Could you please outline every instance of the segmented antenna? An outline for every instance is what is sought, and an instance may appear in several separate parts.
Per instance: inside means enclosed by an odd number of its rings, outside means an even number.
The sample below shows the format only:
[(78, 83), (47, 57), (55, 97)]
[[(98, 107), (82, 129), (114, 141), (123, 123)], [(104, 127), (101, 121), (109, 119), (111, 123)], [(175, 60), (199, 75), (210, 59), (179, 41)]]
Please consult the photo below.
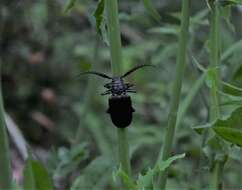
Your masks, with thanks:
[(127, 76), (133, 72), (143, 67), (149, 66), (156, 67), (154, 65), (144, 64), (142, 65), (140, 65), (133, 68), (128, 71), (123, 75), (120, 77), (123, 78)]
[(87, 71), (89, 72), (84, 72), (79, 74), (78, 76), (85, 74), (91, 74), (99, 76), (104, 78), (111, 79), (113, 78), (105, 74), (93, 71)]

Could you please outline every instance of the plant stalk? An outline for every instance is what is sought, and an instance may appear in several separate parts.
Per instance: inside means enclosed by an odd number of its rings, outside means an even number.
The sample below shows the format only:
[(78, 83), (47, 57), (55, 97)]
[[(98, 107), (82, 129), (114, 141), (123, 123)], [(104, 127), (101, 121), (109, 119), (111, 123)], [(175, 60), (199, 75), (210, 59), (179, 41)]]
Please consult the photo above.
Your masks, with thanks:
[[(220, 16), (219, 5), (215, 0), (211, 5), (211, 18), (210, 45), (210, 68), (214, 69), (215, 79), (210, 90), (210, 102), (209, 119), (211, 123), (220, 117), (219, 102), (217, 91), (218, 86), (219, 76), (218, 68), (220, 60), (220, 34), (219, 36), (220, 30)], [(223, 169), (225, 162), (221, 162), (220, 160), (215, 160), (214, 163), (215, 166), (212, 170), (209, 185), (209, 189), (211, 190), (215, 190), (219, 189), (219, 187), (221, 180)]]
[(217, 3), (214, 3), (211, 7), (211, 19), (210, 23), (211, 27), (210, 36), (210, 68), (214, 69), (215, 78), (214, 82), (215, 81), (212, 85), (210, 92), (210, 102), (209, 119), (211, 123), (219, 117), (219, 107), (217, 91), (219, 76), (218, 70), (219, 60), (220, 62), (219, 53), (220, 44), (219, 42), (220, 38), (219, 33), (220, 28), (219, 19), (219, 8)]
[(218, 161), (216, 161), (215, 164), (214, 168), (212, 169), (211, 178), (210, 176), (211, 180), (209, 186), (209, 190), (218, 190), (219, 188), (221, 175), (222, 175), (224, 164), (224, 162)]
[[(105, 4), (107, 13), (108, 30), (110, 47), (111, 63), (112, 70), (113, 76), (120, 76), (122, 73), (122, 58), (121, 39), (120, 28), (119, 24), (118, 15), (118, 4), (117, 0), (106, 0)], [(129, 158), (129, 147), (127, 139), (126, 129), (119, 129), (118, 127), (117, 132), (118, 140), (119, 160), (121, 167), (127, 175), (131, 176), (131, 170)]]
[[(179, 107), (181, 90), (182, 86), (182, 82), (185, 68), (186, 58), (186, 54), (188, 41), (189, 29), (190, 7), (190, 0), (183, 0), (182, 3), (182, 12), (181, 29), (179, 37), (179, 46), (176, 64), (175, 79), (173, 86), (171, 101), (168, 118), (168, 125), (166, 129), (165, 138), (164, 144), (160, 154), (160, 158), (164, 161), (168, 159), (170, 155), (173, 141), (174, 141), (174, 136), (177, 118), (177, 115)], [(166, 185), (167, 177), (167, 170), (165, 170), (165, 171), (161, 173), (161, 177), (159, 178), (160, 182), (160, 189), (165, 189)]]
[(119, 22), (118, 17), (118, 4), (117, 0), (106, 0), (107, 15), (108, 27), (109, 40), (110, 46), (111, 64), (112, 68), (112, 72), (114, 76), (118, 76), (122, 74), (122, 57), (121, 42), (121, 38)]
[(4, 115), (4, 108), (2, 94), (1, 75), (1, 65), (2, 63), (0, 61), (0, 189), (10, 189), (11, 187), (11, 182), (12, 178), (11, 175), (10, 158), (10, 154), (8, 138), (5, 120)]

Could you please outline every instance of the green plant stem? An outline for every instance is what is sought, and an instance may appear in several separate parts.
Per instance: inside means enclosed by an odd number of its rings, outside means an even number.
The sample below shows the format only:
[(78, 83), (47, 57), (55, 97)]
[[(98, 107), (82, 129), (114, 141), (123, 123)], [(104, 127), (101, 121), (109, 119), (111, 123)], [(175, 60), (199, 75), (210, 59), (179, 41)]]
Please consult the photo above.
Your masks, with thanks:
[(214, 83), (212, 85), (210, 92), (210, 104), (209, 117), (211, 122), (215, 120), (219, 117), (219, 107), (217, 91), (219, 76), (218, 70), (219, 60), (220, 62), (219, 53), (219, 47), (220, 49), (219, 42), (220, 39), (219, 34), (219, 8), (217, 3), (216, 3), (212, 6), (211, 7), (211, 21), (210, 26), (211, 24), (210, 39), (210, 65), (209, 67), (214, 69), (215, 77)]
[(122, 168), (126, 173), (127, 174), (130, 176), (131, 174), (130, 164), (129, 157), (129, 148), (127, 138), (127, 134), (125, 129), (118, 129), (117, 134), (118, 132), (118, 142), (119, 154), (119, 158)]
[[(107, 13), (108, 29), (110, 48), (111, 60), (111, 63), (113, 76), (120, 76), (122, 73), (122, 59), (121, 40), (120, 29), (118, 17), (118, 4), (117, 0), (106, 0), (106, 9)], [(129, 158), (129, 147), (127, 139), (126, 129), (117, 129), (118, 142), (119, 156), (119, 161), (123, 170), (124, 170), (127, 175), (131, 175), (130, 163)]]
[(224, 162), (218, 161), (216, 161), (215, 164), (214, 168), (212, 169), (212, 173), (210, 178), (211, 178), (209, 189), (210, 190), (215, 190), (219, 189), (221, 175), (222, 175), (224, 164)]
[(11, 176), (10, 157), (10, 153), (8, 140), (8, 136), (7, 134), (5, 121), (4, 114), (4, 108), (2, 95), (1, 76), (1, 61), (0, 63), (0, 189), (10, 189), (11, 187)]
[(112, 72), (114, 76), (119, 76), (121, 73), (122, 75), (122, 59), (121, 42), (120, 29), (118, 17), (118, 5), (117, 0), (106, 0), (107, 15), (108, 25), (108, 29), (110, 48), (111, 62), (112, 68)]
[[(215, 79), (210, 90), (210, 108), (209, 112), (210, 122), (212, 122), (219, 118), (220, 114), (219, 105), (219, 101), (217, 92), (219, 77), (218, 67), (220, 60), (220, 34), (219, 36), (220, 30), (220, 18), (219, 5), (215, 0), (211, 5), (211, 18), (210, 45), (210, 68), (213, 68), (215, 73)], [(222, 162), (218, 160), (214, 160), (214, 165), (215, 165), (211, 172), (211, 175), (209, 185), (209, 189), (212, 190), (217, 190), (219, 187), (223, 170), (223, 169), (225, 162)]]
[[(179, 107), (180, 98), (182, 83), (182, 81), (184, 73), (186, 60), (186, 52), (188, 40), (189, 29), (190, 7), (190, 0), (183, 0), (182, 3), (182, 12), (181, 29), (179, 37), (179, 48), (177, 57), (177, 61), (175, 75), (175, 80), (173, 86), (171, 102), (168, 118), (168, 124), (165, 135), (165, 139), (163, 147), (161, 153), (162, 153), (160, 157), (164, 161), (168, 159), (170, 155), (175, 131), (177, 116), (178, 111)], [(167, 170), (166, 170), (161, 174), (160, 183), (161, 181), (160, 186), (161, 189), (165, 189), (167, 177)]]
[(205, 147), (208, 136), (208, 131), (209, 133), (208, 129), (205, 129), (202, 134), (202, 138), (201, 147), (199, 153), (200, 157), (199, 155), (198, 168), (198, 175), (197, 179), (196, 184), (197, 189), (202, 189), (203, 181), (203, 165), (205, 161), (205, 157), (203, 153), (203, 148)]

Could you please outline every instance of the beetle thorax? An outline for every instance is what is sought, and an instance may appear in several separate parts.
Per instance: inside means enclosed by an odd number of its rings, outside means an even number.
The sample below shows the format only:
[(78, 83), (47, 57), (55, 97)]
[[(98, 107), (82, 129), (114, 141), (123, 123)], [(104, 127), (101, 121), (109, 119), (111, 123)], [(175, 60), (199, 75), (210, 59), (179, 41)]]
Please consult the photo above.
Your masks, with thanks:
[(126, 90), (123, 79), (119, 77), (114, 77), (112, 80), (112, 89), (111, 87), (112, 94), (113, 96), (122, 95), (126, 94)]

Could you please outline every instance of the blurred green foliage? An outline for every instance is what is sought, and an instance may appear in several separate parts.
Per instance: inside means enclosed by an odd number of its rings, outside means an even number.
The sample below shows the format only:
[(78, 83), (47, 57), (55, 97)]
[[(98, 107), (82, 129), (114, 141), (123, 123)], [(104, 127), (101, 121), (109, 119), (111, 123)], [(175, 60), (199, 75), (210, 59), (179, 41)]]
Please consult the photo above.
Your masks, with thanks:
[[(53, 177), (56, 189), (79, 189), (83, 188), (94, 189), (112, 189), (116, 187), (112, 178), (112, 171), (117, 169), (116, 160), (116, 132), (108, 116), (105, 112), (107, 108), (107, 98), (99, 95), (103, 90), (102, 85), (106, 82), (94, 77), (78, 76), (82, 71), (93, 70), (110, 73), (109, 52), (105, 37), (105, 26), (100, 26), (102, 37), (96, 32), (94, 12), (98, 1), (82, 0), (77, 0), (71, 10), (64, 0), (29, 1), (3, 0), (0, 3), (0, 28), (1, 36), (0, 41), (2, 65), (3, 93), (6, 110), (16, 122), (21, 129), (27, 141), (34, 147), (42, 147), (45, 151), (48, 158), (45, 163)], [(127, 79), (136, 85), (138, 93), (132, 96), (134, 106), (136, 110), (132, 125), (128, 131), (132, 168), (137, 180), (138, 173), (145, 174), (154, 166), (163, 140), (163, 135), (165, 130), (172, 82), (174, 78), (175, 57), (177, 52), (177, 35), (179, 31), (180, 17), (180, 1), (150, 1), (154, 7), (137, 0), (123, 0), (119, 2), (123, 51), (124, 71), (138, 64), (151, 64), (156, 65), (157, 69), (143, 69)], [(203, 85), (199, 92), (194, 94), (190, 102), (189, 108), (179, 122), (176, 134), (176, 140), (172, 155), (186, 152), (186, 157), (180, 160), (173, 165), (169, 174), (168, 188), (179, 189), (196, 189), (198, 182), (206, 188), (208, 172), (207, 146), (202, 149), (202, 136), (194, 132), (191, 127), (207, 122), (207, 94), (209, 86)], [(241, 8), (232, 7), (230, 13), (224, 12), (221, 31), (221, 53), (222, 57), (221, 78), (225, 81), (242, 89), (242, 44), (240, 39), (242, 35), (242, 27), (241, 22), (242, 12)], [(208, 36), (209, 26), (208, 19), (209, 13), (207, 8), (206, 1), (192, 1), (192, 13), (189, 44), (189, 59), (182, 90), (182, 101), (190, 94), (193, 84), (203, 75), (194, 63), (193, 56), (205, 69), (208, 64)], [(224, 175), (225, 189), (236, 189), (241, 188), (240, 178), (241, 174), (240, 166), (242, 161), (241, 150), (234, 145), (235, 149), (230, 149), (231, 158), (225, 167)], [(225, 116), (232, 112), (235, 105), (241, 104), (241, 92), (225, 85), (222, 89), (222, 112)], [(162, 18), (157, 22), (158, 12)]]

